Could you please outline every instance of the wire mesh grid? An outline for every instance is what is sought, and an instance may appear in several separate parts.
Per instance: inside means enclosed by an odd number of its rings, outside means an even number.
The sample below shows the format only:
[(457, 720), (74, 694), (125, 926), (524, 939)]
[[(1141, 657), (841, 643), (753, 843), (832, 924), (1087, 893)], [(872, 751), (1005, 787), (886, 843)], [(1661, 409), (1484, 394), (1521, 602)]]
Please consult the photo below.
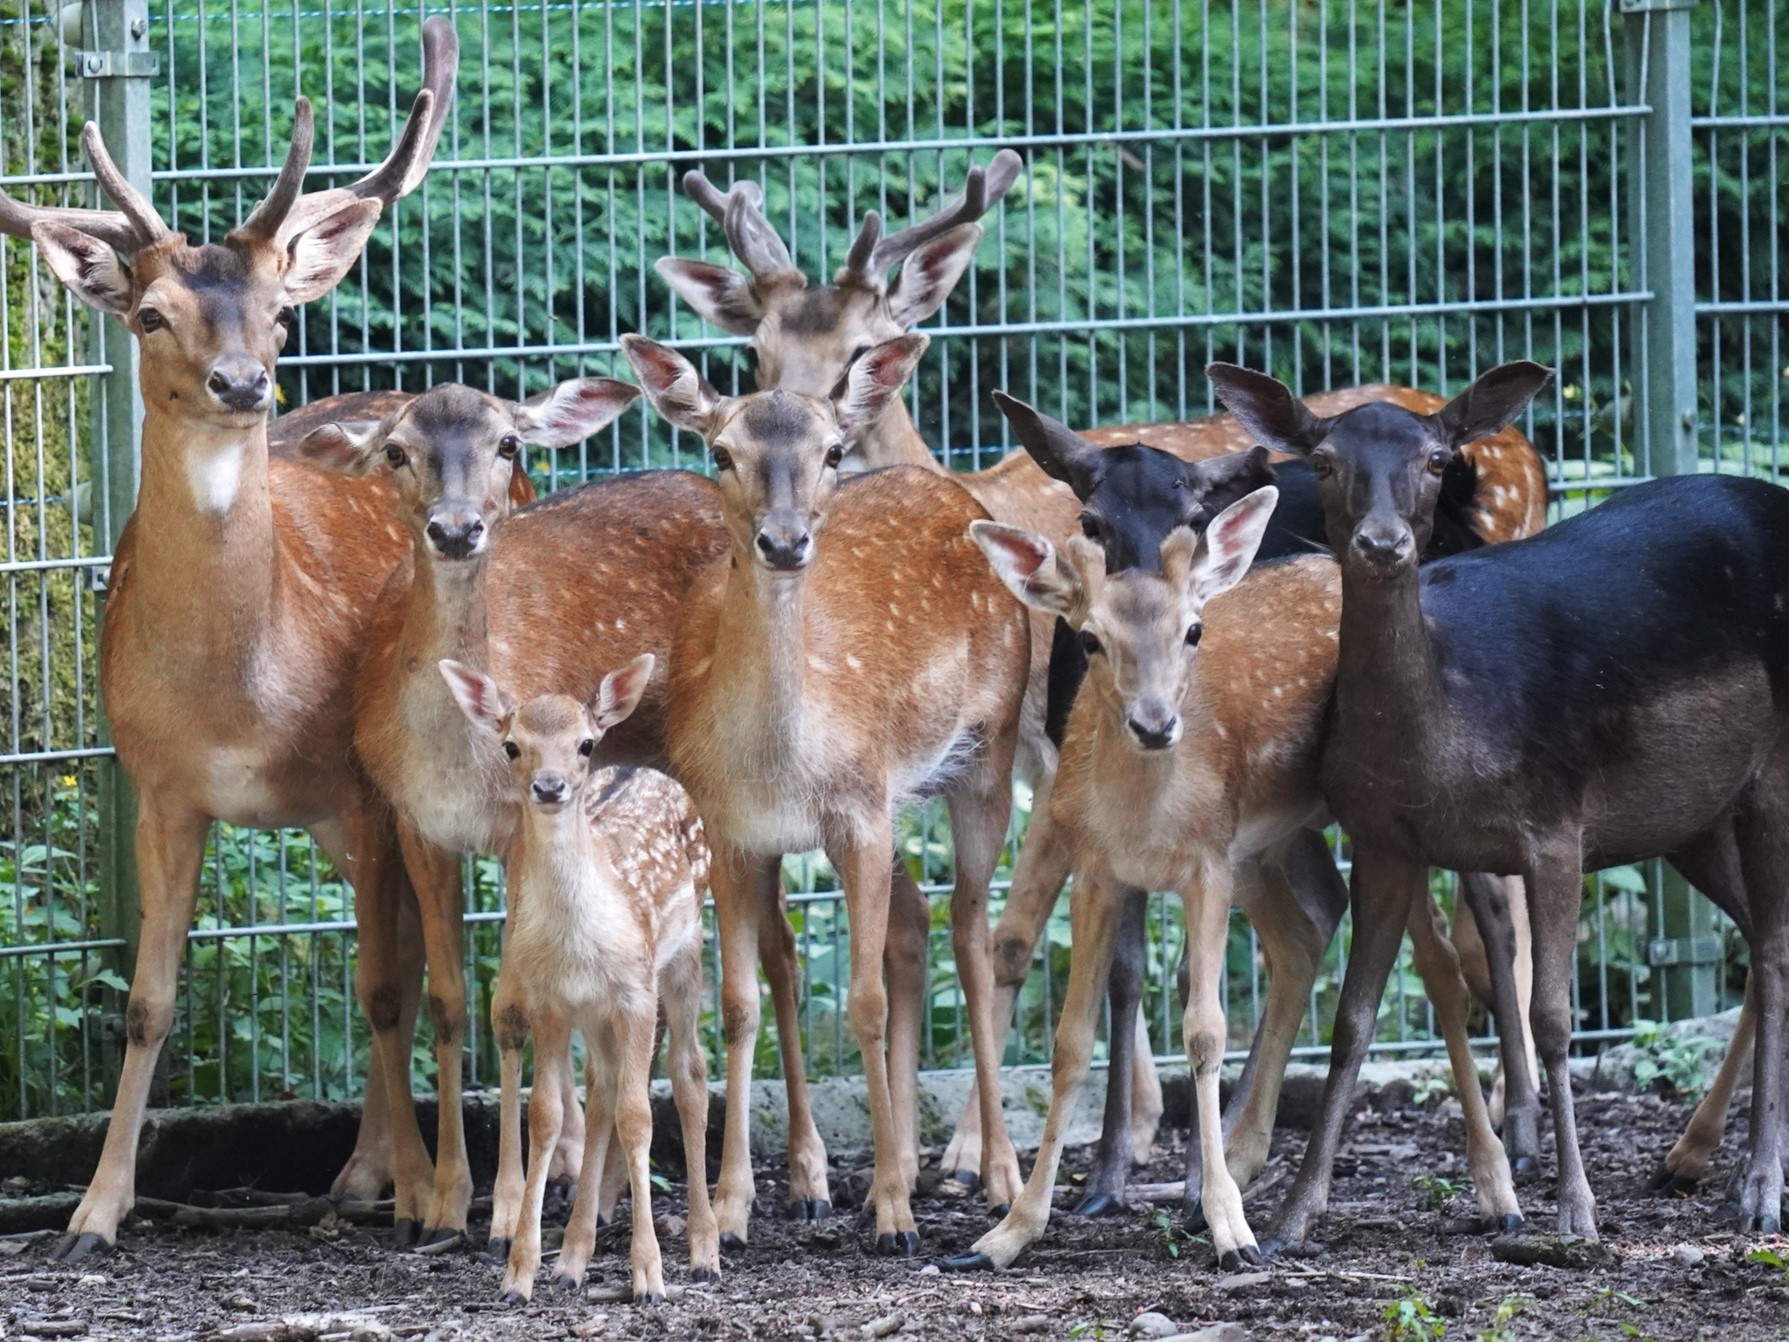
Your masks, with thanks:
[[(726, 260), (720, 232), (675, 187), (684, 169), (759, 180), (797, 264), (818, 281), (840, 263), (863, 209), (897, 221), (926, 211), (999, 145), (1019, 148), (1028, 165), (941, 316), (909, 404), (923, 435), (956, 468), (989, 465), (1009, 446), (987, 392), (1006, 387), (1077, 425), (1176, 419), (1213, 409), (1201, 367), (1215, 357), (1265, 366), (1305, 391), (1376, 380), (1449, 390), (1500, 359), (1531, 355), (1561, 370), (1526, 424), (1551, 465), (1557, 516), (1649, 473), (1633, 403), (1633, 323), (1649, 292), (1629, 212), (1644, 113), (1623, 60), (1626, 18), (1599, 0), (1253, 0), (1249, 3), (788, 0), (570, 1), (455, 8), (463, 58), (456, 113), (423, 189), (387, 212), (360, 266), (332, 296), (306, 309), (280, 366), (285, 405), (346, 391), (458, 380), (513, 396), (576, 373), (614, 373), (618, 335), (634, 329), (698, 350), (722, 387), (751, 380), (740, 345), (681, 309), (650, 269), (666, 253)], [(0, 986), (16, 1037), (0, 1054), (0, 1118), (100, 1107), (107, 1098), (105, 1024), (119, 1004), (96, 869), (97, 680), (90, 575), (105, 564), (80, 500), (98, 458), (90, 326), (25, 245), (0, 239), (10, 678), (4, 770), (13, 838), (1, 845)], [(319, 109), (315, 181), (357, 175), (383, 154), (418, 82), (420, 9), (379, 3), (205, 6), (169, 0), (152, 10), (155, 203), (193, 238), (217, 237), (250, 209), (283, 153), (297, 93)], [(170, 1055), (168, 1095), (178, 1103), (356, 1092), (366, 1041), (352, 1006), (352, 900), (303, 835), (220, 830), (208, 861)], [(1702, 452), (1725, 468), (1775, 473), (1783, 429), (1780, 51), (1787, 0), (1719, 0), (1693, 13)], [(83, 100), (42, 0), (0, 0), (0, 180), (12, 192), (82, 204), (89, 180), (72, 147)], [(1593, 1038), (1657, 1011), (1645, 946), (1661, 920), (1657, 873), (1621, 870), (1592, 884), (1580, 963), (1580, 1023)], [(785, 868), (803, 961), (810, 1070), (819, 1076), (855, 1066), (842, 1007), (848, 930), (825, 862), (807, 856)], [(581, 448), (532, 463), (546, 489), (629, 467), (697, 464), (702, 457), (639, 409)], [(495, 1080), (484, 1023), (499, 944), (499, 872), (487, 857), (466, 862), (472, 1082)], [(936, 901), (924, 1044), (926, 1066), (961, 1066), (968, 1054), (941, 899)], [(1024, 992), (1009, 1060), (1042, 1061), (1068, 955), (1066, 916), (1058, 913)], [(1150, 1014), (1161, 1051), (1177, 1048), (1178, 911), (1161, 900), (1151, 910)], [(1228, 959), (1232, 1042), (1245, 1044), (1264, 991), (1259, 953), (1239, 920)], [(1381, 1048), (1426, 1048), (1434, 1030), (1419, 984), (1401, 968), (1381, 1016)], [(948, 830), (935, 807), (904, 818), (901, 843), (934, 897), (948, 889)], [(1346, 948), (1331, 948), (1301, 1043), (1321, 1047)], [(765, 1031), (760, 1067), (775, 1070), (774, 1032)]]

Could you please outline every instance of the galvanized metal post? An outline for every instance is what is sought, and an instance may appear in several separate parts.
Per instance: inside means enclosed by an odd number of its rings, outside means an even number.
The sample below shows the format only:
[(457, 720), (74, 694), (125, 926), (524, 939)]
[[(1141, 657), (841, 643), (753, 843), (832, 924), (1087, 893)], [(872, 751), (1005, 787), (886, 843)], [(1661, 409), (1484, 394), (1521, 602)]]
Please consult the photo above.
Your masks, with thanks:
[[(76, 54), (77, 70), (86, 82), (90, 111), (120, 172), (148, 196), (151, 188), (150, 81), (158, 63), (148, 44), (148, 0), (86, 0), (82, 23), (83, 49)], [(97, 484), (96, 537), (103, 534), (110, 553), (135, 505), (140, 471), (139, 427), (142, 421), (138, 349), (135, 339), (117, 320), (95, 317), (101, 359), (111, 370), (98, 379), (92, 471)], [(101, 912), (106, 935), (123, 939), (118, 968), (127, 979), (133, 974), (141, 922), (135, 856), (136, 803), (131, 787), (115, 757), (102, 760), (99, 779)], [(101, 729), (108, 736), (102, 706)]]
[[(1692, 204), (1691, 69), (1691, 10), (1696, 0), (1620, 0), (1626, 19), (1630, 99), (1651, 109), (1633, 125), (1630, 160), (1633, 240), (1638, 281), (1652, 296), (1635, 310), (1633, 391), (1641, 470), (1654, 475), (1693, 473), (1698, 469), (1694, 214)], [(1657, 979), (1656, 1012), (1665, 1021), (1708, 1014), (1717, 1009), (1721, 949), (1713, 907), (1673, 872), (1665, 869), (1658, 904), (1658, 925), (1647, 949)]]

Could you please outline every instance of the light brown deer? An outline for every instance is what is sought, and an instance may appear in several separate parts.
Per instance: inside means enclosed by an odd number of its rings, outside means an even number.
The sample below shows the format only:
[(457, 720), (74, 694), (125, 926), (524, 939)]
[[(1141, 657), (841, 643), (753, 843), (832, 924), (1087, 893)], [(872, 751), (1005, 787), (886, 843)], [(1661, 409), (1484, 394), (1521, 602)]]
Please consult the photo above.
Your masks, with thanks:
[[(1221, 1266), (1232, 1268), (1259, 1257), (1238, 1190), (1265, 1154), (1261, 1123), (1245, 1124), (1225, 1143), (1218, 1086), (1226, 1039), (1221, 983), (1230, 905), (1242, 901), (1268, 947), (1274, 982), (1256, 1086), (1266, 1088), (1265, 1129), (1270, 1130), (1277, 1087), (1327, 938), (1299, 908), (1282, 869), (1290, 844), (1325, 816), (1317, 766), (1337, 657), (1341, 578), (1328, 557), (1297, 558), (1266, 566), (1244, 580), (1278, 497), (1270, 485), (1223, 509), (1203, 534), (1177, 527), (1161, 545), (1159, 572), (1138, 568), (1107, 574), (1104, 550), (1084, 538), (1073, 539), (1062, 559), (1045, 538), (986, 522), (972, 528), (997, 573), (1024, 601), (1068, 620), (1091, 655), (1088, 691), (1077, 698), (1052, 799), (1053, 816), (1074, 857), (1073, 956), (1068, 996), (1057, 1033), (1051, 1111), (1032, 1177), (1006, 1220), (948, 1265), (954, 1269), (1005, 1267), (1045, 1228), (1068, 1119), (1090, 1060), (1100, 989), (1109, 972), (1121, 912), (1134, 888), (1176, 890), (1185, 908), (1190, 980), (1183, 1027), (1193, 1076), (1203, 1171), (1202, 1207)], [(1466, 990), (1451, 952), (1426, 908), (1410, 921), (1420, 966), (1446, 1036), (1467, 1120), (1469, 1160), (1483, 1212), (1506, 1229), (1520, 1223), (1510, 1172), (1485, 1110), (1466, 1037)]]
[(434, 18), (423, 25), (425, 82), (390, 158), (351, 187), (302, 193), (312, 145), (312, 110), (299, 99), (290, 153), (268, 197), (220, 243), (192, 247), (116, 169), (91, 123), (82, 142), (113, 211), (30, 207), (0, 193), (0, 231), (31, 237), (55, 274), (85, 303), (124, 322), (140, 341), (144, 414), (140, 498), (117, 546), (102, 627), (101, 687), (117, 754), (140, 799), (136, 846), (143, 930), (127, 1016), (127, 1053), (100, 1166), (56, 1254), (71, 1262), (111, 1245), (133, 1199), (136, 1143), (158, 1054), (172, 1023), (177, 978), (208, 831), (214, 820), (259, 827), (306, 826), (355, 886), (361, 941), (357, 992), (373, 1026), (377, 1053), (370, 1077), (387, 1102), (369, 1107), (360, 1147), (337, 1187), (375, 1195), (394, 1162), (400, 1220), (415, 1216), (431, 1172), (410, 1099), (406, 978), (398, 936), (402, 901), (387, 814), (351, 758), (351, 678), (376, 593), (404, 547), (388, 480), (350, 482), (268, 456), (266, 430), (275, 361), (286, 336), (286, 310), (325, 295), (352, 266), (384, 206), (418, 186), (447, 119), (458, 55), (450, 22)]
[[(584, 1168), (601, 1170), (612, 1134), (620, 1140), (633, 1196), (631, 1264), (635, 1301), (663, 1301), (666, 1290), (652, 1214), (649, 1158), (652, 1130), (649, 1086), (660, 1008), (668, 1024), (669, 1066), (689, 1174), (688, 1239), (692, 1277), (712, 1281), (719, 1276), (718, 1234), (706, 1187), (707, 1070), (699, 1033), (703, 995), (701, 911), (711, 866), (703, 825), (686, 791), (666, 775), (650, 769), (596, 765), (596, 747), (604, 735), (633, 712), (652, 675), (654, 656), (645, 654), (605, 677), (589, 703), (563, 695), (543, 695), (516, 708), (493, 678), (447, 659), (439, 667), (473, 730), (496, 740), (508, 760), (511, 795), (522, 817), (507, 855), (515, 898), (497, 999), (526, 1011), (538, 1038), (536, 1095), (530, 1106), (532, 1150), (524, 1212), (509, 1255), (501, 1299), (508, 1304), (529, 1300), (540, 1261), (540, 1218), (550, 1153), (558, 1141), (572, 1029), (581, 1034), (589, 1054), (589, 1115)], [(556, 1285), (581, 1286), (595, 1240), (598, 1179), (588, 1178), (579, 1187), (558, 1262)], [(515, 1104), (517, 1079), (505, 1061), (505, 1109)]]
[[(893, 809), (907, 799), (942, 794), (950, 808), (956, 863), (951, 929), (968, 1008), (984, 1127), (1002, 1133), (985, 902), (1010, 811), (1010, 775), (1029, 657), (1025, 614), (992, 577), (966, 532), (983, 510), (955, 484), (933, 473), (903, 470), (839, 479), (847, 442), (897, 394), (926, 347), (924, 337), (902, 336), (860, 356), (830, 400), (776, 391), (724, 398), (681, 356), (640, 336), (624, 336), (623, 349), (654, 406), (673, 424), (702, 436), (719, 473), (730, 548), (692, 593), (673, 652), (669, 748), (675, 772), (695, 797), (716, 846), (714, 893), (720, 937), (724, 1025), (729, 1047), (727, 1127), (717, 1206), (722, 1233), (743, 1234), (753, 1193), (748, 1140), (750, 1070), (758, 1024), (756, 966), (761, 921), (776, 917), (753, 873), (764, 856), (821, 847), (839, 872), (851, 927), (851, 972), (847, 1011), (863, 1057), (877, 1163), (871, 1193), (879, 1252), (914, 1252), (918, 1244), (886, 1056), (888, 1003), (881, 972), (889, 922)], [(1017, 1167), (1008, 1142), (1001, 1163)]]
[[(336, 410), (389, 406), (384, 418), (316, 423), (318, 411), (296, 417), (315, 426), (290, 449), (298, 456), (348, 476), (384, 475), (396, 482), (399, 512), (411, 535), (410, 559), (395, 566), (378, 600), (356, 689), (355, 746), (372, 780), (397, 813), (406, 869), (422, 903), (424, 940), (429, 970), (429, 1006), (435, 1032), (440, 1096), (435, 1183), (422, 1220), (422, 1243), (435, 1243), (464, 1231), (472, 1190), (460, 1102), (466, 1002), (462, 948), (461, 852), (503, 852), (518, 820), (501, 754), (471, 731), (433, 668), (445, 656), (485, 661), (487, 555), (527, 478), (521, 464), (525, 444), (552, 449), (579, 442), (613, 420), (638, 394), (634, 387), (607, 378), (574, 379), (520, 404), (455, 384), (442, 384), (414, 397), (337, 397)], [(557, 1171), (576, 1181), (583, 1144), (573, 1094), (565, 1099), (571, 1122)], [(549, 621), (533, 640), (560, 628), (548, 612), (533, 611)]]

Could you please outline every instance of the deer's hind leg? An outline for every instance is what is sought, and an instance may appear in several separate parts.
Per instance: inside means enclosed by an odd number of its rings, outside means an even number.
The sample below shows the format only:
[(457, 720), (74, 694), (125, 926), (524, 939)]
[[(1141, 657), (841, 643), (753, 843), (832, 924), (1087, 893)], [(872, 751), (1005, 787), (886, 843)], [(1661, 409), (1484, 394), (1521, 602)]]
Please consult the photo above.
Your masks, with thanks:
[(1122, 912), (1115, 938), (1113, 961), (1107, 984), (1109, 1028), (1107, 1086), (1100, 1138), (1094, 1162), (1075, 1214), (1088, 1217), (1121, 1213), (1133, 1157), (1131, 1065), (1138, 1040), (1148, 893), (1140, 890), (1124, 890), (1117, 896), (1122, 902)]

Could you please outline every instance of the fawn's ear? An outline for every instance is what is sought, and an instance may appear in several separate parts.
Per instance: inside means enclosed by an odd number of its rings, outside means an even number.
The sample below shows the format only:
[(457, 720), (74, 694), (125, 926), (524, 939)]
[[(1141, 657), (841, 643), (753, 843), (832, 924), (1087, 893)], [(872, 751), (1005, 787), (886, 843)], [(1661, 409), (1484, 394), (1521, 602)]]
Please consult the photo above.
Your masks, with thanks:
[(637, 387), (614, 379), (595, 377), (569, 380), (524, 401), (517, 407), (516, 420), (521, 437), (530, 444), (551, 448), (565, 447), (579, 442), (612, 422), (640, 393)]
[(635, 711), (650, 681), (656, 662), (655, 655), (648, 653), (636, 658), (625, 666), (609, 673), (604, 679), (590, 710), (598, 732), (606, 732), (626, 719)]
[(1523, 360), (1497, 366), (1484, 373), (1433, 417), (1447, 444), (1456, 449), (1501, 431), (1519, 417), (1552, 376), (1552, 370), (1535, 362)]
[(749, 278), (728, 267), (704, 261), (666, 256), (659, 259), (654, 266), (661, 278), (705, 320), (730, 334), (752, 336), (765, 315), (765, 309)]
[(1046, 474), (1069, 485), (1083, 502), (1097, 488), (1105, 473), (1107, 459), (1104, 450), (1089, 443), (1071, 428), (1005, 392), (997, 390), (992, 393), (995, 402), (1013, 429), (1021, 445)]
[(51, 220), (40, 220), (31, 226), (31, 237), (51, 271), (85, 304), (95, 310), (123, 318), (129, 314), (134, 300), (134, 283), (128, 267), (110, 244), (80, 231), (72, 226)]
[(847, 369), (839, 387), (833, 394), (833, 408), (840, 431), (849, 440), (873, 423), (903, 388), (929, 344), (929, 338), (921, 334), (906, 334), (876, 345), (857, 357)]
[(1219, 399), (1257, 441), (1273, 449), (1300, 455), (1307, 455), (1321, 443), (1333, 425), (1333, 420), (1317, 417), (1281, 382), (1267, 374), (1217, 361), (1207, 366), (1207, 376), (1215, 386)]
[(384, 420), (327, 423), (312, 430), (299, 440), (294, 449), (299, 457), (331, 471), (352, 476), (367, 475), (380, 464), (384, 440)]
[(635, 333), (621, 336), (623, 353), (641, 380), (641, 387), (657, 411), (670, 423), (705, 438), (716, 428), (718, 414), (725, 400), (690, 362), (674, 350)]
[(996, 575), (1019, 600), (1029, 607), (1068, 619), (1079, 606), (1083, 589), (1080, 577), (1048, 539), (1016, 527), (979, 519), (970, 524), (970, 534), (985, 553)]
[(514, 710), (493, 678), (479, 671), (451, 659), (443, 659), (437, 664), (461, 710), (472, 723), (500, 732)]
[[(1190, 583), (1193, 597), (1202, 604), (1235, 586), (1247, 574), (1278, 500), (1278, 489), (1271, 485), (1256, 490), (1227, 508), (1207, 527), (1183, 572)], [(1170, 556), (1168, 546), (1163, 544), (1163, 572), (1169, 573)]]

